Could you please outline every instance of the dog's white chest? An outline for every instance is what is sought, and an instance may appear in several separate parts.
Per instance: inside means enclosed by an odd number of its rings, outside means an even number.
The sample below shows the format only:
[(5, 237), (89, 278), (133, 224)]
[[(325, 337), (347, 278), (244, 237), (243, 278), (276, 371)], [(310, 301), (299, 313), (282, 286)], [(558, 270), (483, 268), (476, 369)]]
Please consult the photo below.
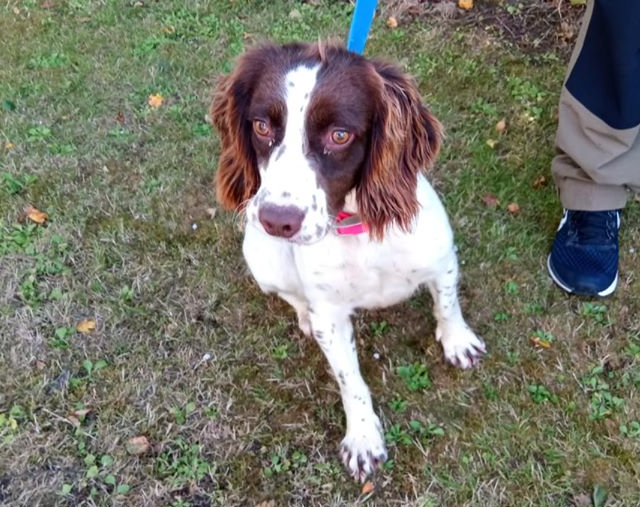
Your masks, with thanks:
[(414, 255), (407, 251), (384, 244), (369, 243), (364, 237), (328, 237), (318, 244), (294, 250), (294, 255), (303, 293), (309, 301), (325, 301), (331, 304), (341, 304), (351, 308), (373, 308), (389, 306), (410, 297), (420, 285), (426, 281), (429, 271), (426, 267), (416, 264)]
[(243, 247), (244, 254), (253, 276), (264, 291), (292, 295), (311, 304), (342, 305), (348, 309), (385, 307), (399, 302), (410, 297), (416, 289), (442, 270), (452, 254), (452, 235), (446, 216), (439, 200), (426, 180), (420, 177), (418, 191), (422, 208), (415, 222), (413, 231), (408, 234), (392, 227), (381, 242), (371, 241), (366, 233), (349, 236), (339, 236), (331, 233), (316, 243), (305, 245), (295, 244), (282, 239), (271, 237), (250, 222), (247, 227)]

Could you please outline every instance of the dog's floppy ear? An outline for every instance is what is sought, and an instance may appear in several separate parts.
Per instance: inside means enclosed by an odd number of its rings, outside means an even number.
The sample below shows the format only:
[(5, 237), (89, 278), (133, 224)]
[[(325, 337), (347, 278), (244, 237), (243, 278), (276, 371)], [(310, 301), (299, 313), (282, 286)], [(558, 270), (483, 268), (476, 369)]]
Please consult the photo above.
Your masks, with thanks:
[(409, 230), (419, 210), (416, 194), (417, 174), (431, 167), (439, 151), (442, 129), (441, 125), (423, 104), (415, 82), (392, 65), (379, 62), (372, 62), (374, 84), (378, 92), (371, 130), (370, 149), (356, 192), (360, 216), (368, 225), (373, 238), (381, 240), (388, 225), (395, 224), (405, 231)]
[(257, 192), (260, 182), (259, 172), (257, 166), (256, 155), (251, 143), (251, 124), (247, 116), (253, 90), (259, 69), (252, 68), (252, 63), (255, 59), (250, 56), (240, 59), (236, 68), (230, 75), (219, 78), (214, 90), (210, 112), (210, 117), (219, 134), (221, 142), (221, 150), (216, 177), (216, 192), (218, 200), (226, 209), (241, 210), (247, 200)]

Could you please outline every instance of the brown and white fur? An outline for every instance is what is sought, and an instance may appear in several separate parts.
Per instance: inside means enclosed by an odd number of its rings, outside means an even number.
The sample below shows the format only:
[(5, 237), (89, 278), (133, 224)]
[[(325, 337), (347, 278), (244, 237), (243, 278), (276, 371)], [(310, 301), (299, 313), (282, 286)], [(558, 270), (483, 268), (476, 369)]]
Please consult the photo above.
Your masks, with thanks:
[[(325, 355), (339, 385), (348, 428), (341, 445), (342, 459), (350, 474), (361, 481), (387, 458), (381, 423), (373, 408), (369, 390), (360, 373), (351, 318), (353, 310), (385, 307), (407, 299), (423, 285), (432, 293), (437, 324), (436, 339), (441, 342), (446, 361), (463, 369), (475, 365), (485, 351), (485, 345), (464, 322), (457, 295), (458, 265), (449, 221), (440, 200), (422, 173), (434, 163), (441, 137), (441, 125), (422, 104), (416, 84), (393, 65), (366, 59), (337, 46), (294, 44), (279, 46), (267, 44), (252, 48), (240, 58), (234, 71), (220, 80), (214, 93), (211, 116), (221, 138), (221, 152), (217, 174), (217, 198), (227, 208), (245, 212), (247, 221), (242, 249), (250, 270), (263, 292), (275, 292), (295, 309), (302, 332), (313, 336)], [(368, 232), (355, 235), (337, 235), (335, 217), (341, 210), (357, 214), (368, 227)]]

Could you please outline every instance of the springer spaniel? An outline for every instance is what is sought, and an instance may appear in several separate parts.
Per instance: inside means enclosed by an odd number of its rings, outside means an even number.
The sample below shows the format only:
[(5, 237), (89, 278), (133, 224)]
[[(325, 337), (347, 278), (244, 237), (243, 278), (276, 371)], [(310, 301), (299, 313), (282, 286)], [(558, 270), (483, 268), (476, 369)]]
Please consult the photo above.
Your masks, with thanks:
[(294, 308), (303, 334), (313, 336), (325, 355), (339, 385), (348, 428), (341, 444), (342, 459), (351, 476), (362, 481), (387, 458), (381, 423), (373, 408), (370, 392), (360, 373), (353, 330), (350, 317), (356, 308), (383, 308), (409, 298), (420, 286), (428, 286), (434, 301), (437, 324), (435, 336), (442, 344), (446, 361), (464, 369), (475, 365), (485, 352), (485, 345), (464, 322), (457, 295), (458, 265), (449, 220), (437, 195), (422, 173), (432, 165), (440, 147), (441, 125), (423, 105), (415, 83), (392, 65), (369, 60), (335, 45), (312, 44), (262, 45), (246, 51), (231, 74), (220, 79), (215, 90), (210, 115), (221, 137), (221, 152), (216, 178), (218, 200), (224, 207), (244, 212), (247, 221), (242, 249), (250, 270), (263, 292), (278, 294)]

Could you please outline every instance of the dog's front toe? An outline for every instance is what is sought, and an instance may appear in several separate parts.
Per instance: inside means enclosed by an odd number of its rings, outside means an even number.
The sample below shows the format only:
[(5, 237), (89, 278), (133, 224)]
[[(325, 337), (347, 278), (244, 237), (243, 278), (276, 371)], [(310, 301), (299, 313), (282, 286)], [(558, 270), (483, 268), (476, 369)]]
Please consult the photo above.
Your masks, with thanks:
[(470, 368), (478, 364), (481, 360), (482, 356), (486, 354), (486, 344), (478, 337), (466, 325), (444, 330), (438, 329), (436, 335), (437, 339), (442, 343), (445, 358), (447, 362), (459, 368), (466, 369)]
[(387, 453), (379, 426), (379, 422), (377, 421), (369, 431), (354, 431), (348, 432), (341, 444), (341, 454), (343, 463), (352, 477), (357, 481), (364, 482), (367, 476), (372, 475), (380, 465), (387, 460)]

